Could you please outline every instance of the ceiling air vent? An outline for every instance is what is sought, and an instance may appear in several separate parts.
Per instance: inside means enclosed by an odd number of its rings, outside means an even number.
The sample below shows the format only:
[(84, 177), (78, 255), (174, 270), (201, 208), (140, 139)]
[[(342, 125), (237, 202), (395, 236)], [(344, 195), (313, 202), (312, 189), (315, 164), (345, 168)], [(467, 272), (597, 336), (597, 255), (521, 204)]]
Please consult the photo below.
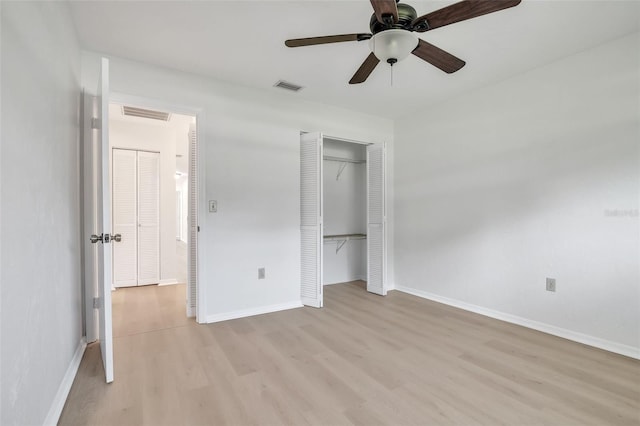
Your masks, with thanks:
[(280, 80), (273, 86), (280, 88), (296, 92), (302, 89), (303, 87), (292, 83), (281, 80)]
[(163, 112), (145, 109), (128, 106), (123, 106), (122, 108), (124, 116), (131, 116), (151, 119), (165, 121), (169, 121), (171, 114), (167, 112)]

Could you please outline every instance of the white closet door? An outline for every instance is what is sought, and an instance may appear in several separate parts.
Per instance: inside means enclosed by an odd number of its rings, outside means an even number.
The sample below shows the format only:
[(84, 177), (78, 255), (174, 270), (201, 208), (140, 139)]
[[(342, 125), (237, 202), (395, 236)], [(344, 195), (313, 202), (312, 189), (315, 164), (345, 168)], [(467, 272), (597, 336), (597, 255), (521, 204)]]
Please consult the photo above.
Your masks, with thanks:
[(385, 197), (385, 147), (381, 145), (368, 145), (367, 150), (367, 225), (367, 291), (381, 295), (386, 295), (386, 235), (385, 230), (386, 215), (385, 206), (386, 202)]
[(154, 284), (159, 282), (160, 259), (159, 240), (160, 235), (159, 228), (159, 180), (160, 158), (159, 153), (138, 151), (138, 158), (138, 234), (138, 285)]
[(300, 154), (301, 182), (301, 192), (300, 196), (301, 206), (301, 300), (304, 305), (316, 307), (323, 307), (322, 281), (322, 241), (323, 237), (322, 224), (322, 208), (321, 204), (322, 192), (322, 136), (319, 132), (301, 135)]
[(112, 155), (113, 233), (122, 235), (122, 242), (113, 245), (113, 286), (118, 287), (133, 286), (137, 285), (137, 198), (136, 166), (137, 158), (136, 151), (117, 149), (113, 149)]
[(197, 286), (197, 244), (198, 228), (197, 213), (198, 205), (197, 201), (198, 193), (197, 178), (198, 174), (197, 167), (197, 134), (195, 125), (191, 125), (189, 132), (189, 173), (188, 177), (189, 181), (188, 188), (188, 217), (187, 215), (189, 233), (188, 238), (188, 265), (189, 269), (188, 273), (187, 314), (189, 317), (196, 316)]

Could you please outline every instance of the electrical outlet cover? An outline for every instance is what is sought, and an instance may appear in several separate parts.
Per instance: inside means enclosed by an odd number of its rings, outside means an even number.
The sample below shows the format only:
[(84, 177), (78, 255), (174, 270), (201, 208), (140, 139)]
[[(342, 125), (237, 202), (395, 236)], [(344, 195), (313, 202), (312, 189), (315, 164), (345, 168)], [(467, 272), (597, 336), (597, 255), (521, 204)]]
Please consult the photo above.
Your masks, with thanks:
[(556, 279), (554, 278), (546, 278), (546, 290), (551, 292), (555, 292), (556, 290)]

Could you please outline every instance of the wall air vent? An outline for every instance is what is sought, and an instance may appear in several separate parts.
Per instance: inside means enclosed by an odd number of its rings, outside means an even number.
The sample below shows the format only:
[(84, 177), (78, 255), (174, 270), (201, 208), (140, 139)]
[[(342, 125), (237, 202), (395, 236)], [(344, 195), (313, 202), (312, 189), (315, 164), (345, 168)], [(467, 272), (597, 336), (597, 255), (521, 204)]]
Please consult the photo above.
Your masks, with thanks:
[(273, 86), (276, 87), (281, 88), (287, 90), (296, 92), (302, 89), (303, 87), (292, 83), (281, 80), (280, 80)]
[(169, 121), (171, 114), (167, 112), (163, 112), (145, 109), (135, 107), (127, 106), (122, 106), (123, 115), (158, 120), (165, 121)]

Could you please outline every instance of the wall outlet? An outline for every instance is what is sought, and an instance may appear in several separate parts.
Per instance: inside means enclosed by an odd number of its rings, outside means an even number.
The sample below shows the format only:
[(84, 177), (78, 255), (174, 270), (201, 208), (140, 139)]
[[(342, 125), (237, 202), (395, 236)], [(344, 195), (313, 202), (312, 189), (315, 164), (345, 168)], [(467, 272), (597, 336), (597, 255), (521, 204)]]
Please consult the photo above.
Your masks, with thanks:
[(546, 278), (546, 290), (551, 292), (555, 292), (556, 290), (556, 279), (554, 278)]
[(258, 268), (258, 279), (265, 279), (266, 274), (265, 269), (264, 267), (260, 267), (262, 268)]
[(209, 212), (213, 213), (217, 212), (217, 201), (215, 200), (209, 200)]

